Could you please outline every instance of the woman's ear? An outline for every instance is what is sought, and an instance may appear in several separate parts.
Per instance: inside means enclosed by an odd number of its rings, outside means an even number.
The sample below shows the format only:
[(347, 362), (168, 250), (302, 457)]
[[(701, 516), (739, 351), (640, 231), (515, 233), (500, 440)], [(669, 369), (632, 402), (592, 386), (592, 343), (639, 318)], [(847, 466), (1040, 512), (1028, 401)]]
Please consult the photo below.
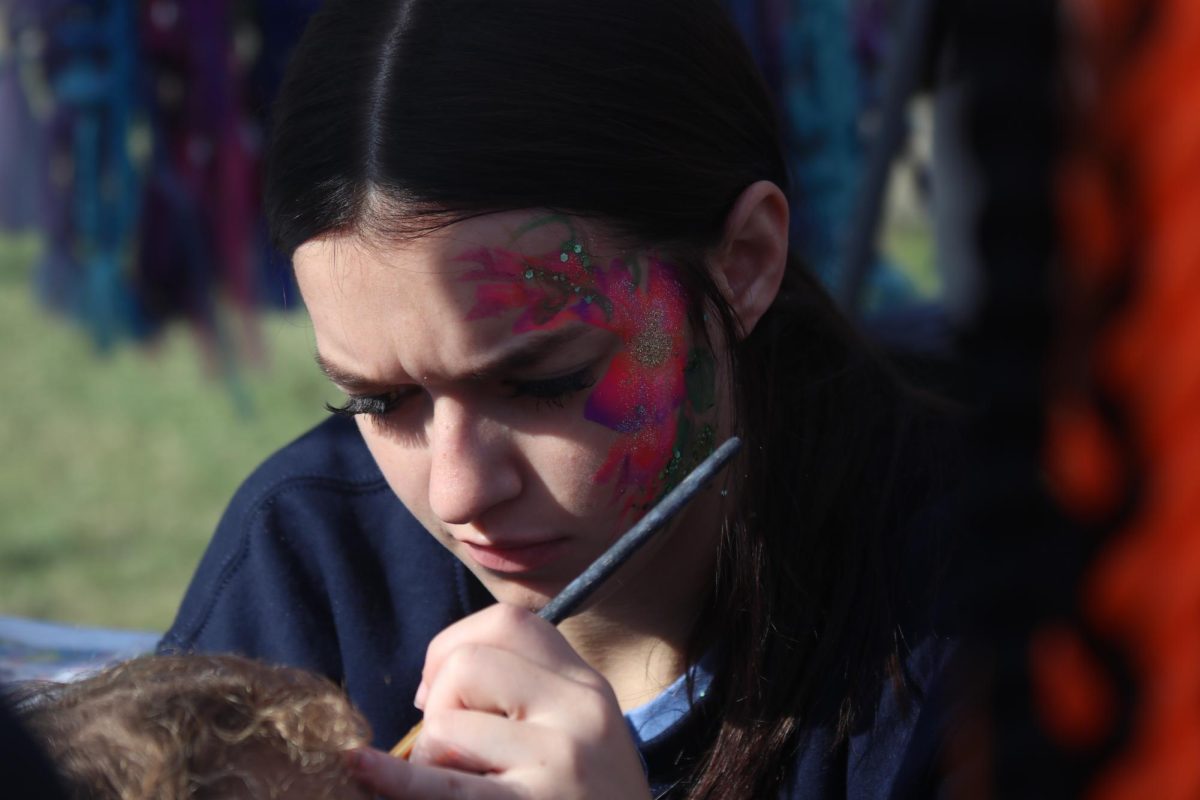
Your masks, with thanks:
[(737, 316), (743, 336), (748, 335), (774, 301), (779, 289), (787, 262), (789, 213), (787, 199), (776, 184), (763, 180), (750, 185), (739, 195), (726, 218), (723, 238), (714, 258), (714, 279)]

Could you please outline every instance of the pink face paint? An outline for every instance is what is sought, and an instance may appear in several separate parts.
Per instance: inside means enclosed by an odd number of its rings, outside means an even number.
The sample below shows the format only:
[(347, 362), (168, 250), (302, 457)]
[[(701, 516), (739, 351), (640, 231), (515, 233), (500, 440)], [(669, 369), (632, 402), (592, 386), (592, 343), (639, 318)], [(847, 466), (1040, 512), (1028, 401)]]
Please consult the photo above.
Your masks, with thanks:
[[(512, 330), (517, 333), (552, 329), (574, 319), (612, 331), (624, 343), (585, 402), (585, 418), (622, 434), (595, 475), (597, 482), (612, 483), (626, 510), (646, 508), (677, 481), (680, 463), (701, 460), (712, 447), (712, 426), (702, 426), (698, 443), (691, 419), (681, 420), (680, 410), (694, 393), (689, 385), (687, 298), (672, 266), (653, 256), (646, 257), (643, 281), (637, 263), (631, 269), (622, 258), (613, 258), (606, 268), (597, 268), (580, 243), (570, 239), (557, 251), (535, 257), (496, 248), (483, 248), (463, 255), (461, 259), (479, 267), (463, 275), (461, 280), (479, 283), (468, 321), (520, 310)], [(703, 452), (695, 459), (696, 444)]]

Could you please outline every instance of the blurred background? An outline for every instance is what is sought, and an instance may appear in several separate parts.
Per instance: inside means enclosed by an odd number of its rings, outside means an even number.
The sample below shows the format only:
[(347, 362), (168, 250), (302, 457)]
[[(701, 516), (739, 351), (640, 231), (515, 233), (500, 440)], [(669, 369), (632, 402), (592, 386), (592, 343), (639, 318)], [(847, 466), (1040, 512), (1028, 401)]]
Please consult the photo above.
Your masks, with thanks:
[(312, 338), (283, 263), (267, 250), (258, 196), (266, 112), (290, 50), (316, 2), (72, 2), (4, 0), (0, 7), (0, 312), (4, 349), (0, 436), (0, 614), (161, 631), (171, 619), (191, 572), (231, 493), (258, 461), (320, 419), (329, 391), (311, 364)]
[[(203, 548), (232, 492), (257, 463), (323, 417), (322, 403), (336, 397), (312, 364), (313, 339), (286, 264), (268, 247), (258, 192), (270, 106), (288, 56), (317, 0), (0, 0), (0, 375), (0, 615), (157, 631), (168, 625)], [(817, 272), (835, 289), (866, 150), (878, 127), (882, 70), (895, 40), (896, 5), (882, 0), (817, 0), (789, 3), (729, 1), (729, 6), (777, 96), (799, 196), (793, 234)], [(928, 213), (933, 111), (920, 97), (910, 108), (904, 145), (888, 183), (883, 240), (865, 288), (863, 307), (880, 312), (937, 302), (941, 289)]]

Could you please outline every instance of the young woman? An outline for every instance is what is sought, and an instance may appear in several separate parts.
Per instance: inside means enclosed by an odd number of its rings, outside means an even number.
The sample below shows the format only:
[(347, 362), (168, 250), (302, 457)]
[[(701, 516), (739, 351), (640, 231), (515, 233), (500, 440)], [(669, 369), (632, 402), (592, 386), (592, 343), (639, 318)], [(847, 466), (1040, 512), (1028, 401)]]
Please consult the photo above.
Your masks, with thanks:
[[(744, 48), (715, 3), (698, 0), (333, 0), (314, 18), (296, 54), (277, 109), (266, 196), (276, 244), (291, 257), (314, 328), (318, 366), (347, 396), (332, 419), (269, 460), (234, 498), (163, 648), (232, 650), (316, 669), (342, 682), (388, 747), (424, 712), (425, 728), (410, 764), (365, 750), (355, 764), (366, 782), (385, 797), (801, 797), (901, 795), (924, 787), (935, 766), (939, 704), (930, 701), (948, 649), (932, 625), (941, 511), (936, 419), (856, 337), (787, 248), (787, 175), (767, 94)], [(742, 457), (588, 607), (555, 630), (532, 615), (722, 440), (735, 433), (747, 441)]]

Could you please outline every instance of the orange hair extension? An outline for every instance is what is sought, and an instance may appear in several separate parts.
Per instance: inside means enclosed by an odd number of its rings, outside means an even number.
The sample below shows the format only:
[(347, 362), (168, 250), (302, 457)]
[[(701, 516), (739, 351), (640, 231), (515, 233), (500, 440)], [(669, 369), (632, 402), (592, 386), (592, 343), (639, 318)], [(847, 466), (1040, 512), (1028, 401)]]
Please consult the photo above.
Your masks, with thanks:
[[(1079, 598), (1081, 618), (1089, 628), (1126, 658), (1136, 688), (1127, 736), (1091, 784), (1090, 796), (1100, 800), (1200, 798), (1200, 175), (1200, 4), (1194, 0), (1067, 0), (1078, 38), (1077, 71), (1070, 76), (1078, 108), (1060, 177), (1067, 291), (1062, 356), (1072, 371), (1062, 373), (1049, 418), (1046, 464), (1061, 505), (1078, 523), (1111, 530), (1084, 575)], [(1030, 655), (1035, 696), (1046, 730), (1067, 748), (1083, 749), (1111, 734), (1114, 685), (1074, 633), (1055, 624), (1035, 635)], [(1114, 407), (1122, 424), (1112, 424)]]

